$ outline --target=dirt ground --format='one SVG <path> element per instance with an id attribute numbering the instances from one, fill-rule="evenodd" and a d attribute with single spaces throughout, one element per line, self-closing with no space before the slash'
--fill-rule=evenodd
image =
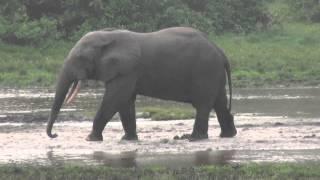
<path id="1" fill-rule="evenodd" d="M 56 139 L 50 139 L 45 132 L 45 124 L 27 123 L 29 124 L 17 123 L 0 123 L 0 147 L 1 151 L 0 156 L 0 163 L 21 163 L 25 162 L 46 163 L 53 159 L 63 161 L 73 160 L 96 161 L 101 161 L 101 159 L 113 159 L 117 157 L 121 160 L 125 156 L 134 154 L 135 158 L 145 155 L 150 158 L 156 156 L 161 159 L 162 156 L 177 155 L 170 159 L 181 159 L 180 156 L 183 155 L 184 159 L 197 152 L 208 152 L 215 158 L 226 158 L 229 162 L 248 161 L 283 161 L 320 160 L 320 122 L 316 119 L 287 119 L 284 117 L 268 117 L 249 115 L 236 116 L 236 124 L 238 132 L 237 136 L 233 138 L 219 138 L 220 128 L 215 118 L 210 120 L 209 135 L 209 139 L 197 142 L 189 142 L 186 140 L 173 140 L 174 136 L 192 132 L 193 120 L 160 121 L 138 120 L 137 122 L 139 141 L 131 142 L 120 140 L 123 134 L 122 126 L 120 122 L 110 122 L 104 131 L 104 142 L 88 142 L 84 140 L 91 130 L 92 123 L 88 121 L 84 122 L 75 122 L 71 121 L 63 122 L 59 122 L 54 125 L 53 132 L 59 135 Z"/>

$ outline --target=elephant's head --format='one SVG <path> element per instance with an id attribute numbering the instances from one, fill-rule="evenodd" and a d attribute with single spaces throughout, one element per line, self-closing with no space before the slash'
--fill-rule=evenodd
<path id="1" fill-rule="evenodd" d="M 87 79 L 98 80 L 107 83 L 117 77 L 131 72 L 136 70 L 136 69 L 140 55 L 140 48 L 135 39 L 131 38 L 130 33 L 123 31 L 95 31 L 87 34 L 80 39 L 71 50 L 66 58 L 62 69 L 58 78 L 54 100 L 47 126 L 47 133 L 49 137 L 53 138 L 57 137 L 57 134 L 52 134 L 51 130 L 54 122 L 56 119 L 62 105 L 65 100 L 68 103 L 73 100 L 80 88 L 81 81 Z M 69 94 L 67 96 L 68 90 Z"/>

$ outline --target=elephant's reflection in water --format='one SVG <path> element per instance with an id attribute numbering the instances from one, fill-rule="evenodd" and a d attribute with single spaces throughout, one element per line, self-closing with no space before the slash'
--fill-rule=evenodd
<path id="1" fill-rule="evenodd" d="M 213 165 L 211 164 L 224 165 L 230 163 L 231 160 L 233 159 L 234 155 L 237 152 L 234 150 L 222 150 L 220 151 L 199 151 L 194 153 L 194 165 L 198 166 L 205 165 Z"/>
<path id="2" fill-rule="evenodd" d="M 60 166 L 67 163 L 67 160 L 71 160 L 69 158 L 65 156 L 61 156 L 55 155 L 53 150 L 49 150 L 51 151 L 48 151 L 46 155 L 47 155 L 47 159 L 48 163 L 49 164 L 53 166 Z"/>
<path id="3" fill-rule="evenodd" d="M 123 152 L 119 154 L 112 154 L 100 151 L 94 152 L 92 156 L 94 160 L 100 164 L 102 164 L 114 167 L 139 167 L 158 166 L 162 166 L 172 168 L 186 167 L 208 165 L 224 165 L 229 163 L 232 161 L 233 157 L 236 152 L 235 150 L 228 150 L 224 151 L 199 151 L 192 153 L 188 154 L 139 154 L 135 151 Z"/>
<path id="4" fill-rule="evenodd" d="M 111 153 L 100 151 L 96 151 L 91 154 L 75 155 L 68 154 L 62 155 L 55 155 L 53 150 L 47 151 L 47 158 L 48 164 L 55 165 L 61 165 L 70 163 L 87 164 L 95 164 L 104 165 L 112 167 L 125 167 L 123 168 L 136 167 L 163 166 L 170 168 L 177 168 L 197 166 L 210 165 L 222 165 L 229 164 L 234 158 L 236 151 L 234 150 L 204 151 L 197 151 L 192 153 L 174 154 L 139 154 L 138 151 L 129 151 L 117 153 Z"/>
<path id="5" fill-rule="evenodd" d="M 119 154 L 111 154 L 100 151 L 97 151 L 92 154 L 92 156 L 93 160 L 97 161 L 100 164 L 106 165 L 114 167 L 137 167 L 136 158 L 137 160 L 137 153 L 138 152 L 134 151 L 123 152 Z"/>

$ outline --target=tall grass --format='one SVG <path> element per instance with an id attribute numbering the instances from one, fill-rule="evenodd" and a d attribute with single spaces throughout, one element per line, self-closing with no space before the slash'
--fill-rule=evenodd
<path id="1" fill-rule="evenodd" d="M 291 85 L 320 85 L 320 24 L 311 24 L 295 23 L 291 22 L 277 25 L 268 30 L 243 35 L 235 34 L 226 34 L 218 36 L 211 34 L 210 39 L 224 49 L 232 64 L 232 76 L 234 86 L 239 87 L 266 86 Z M 54 82 L 65 57 L 73 44 L 72 42 L 60 42 L 51 43 L 40 47 L 17 46 L 5 44 L 0 42 L 0 86 L 52 86 Z"/>
<path id="2" fill-rule="evenodd" d="M 26 86 L 30 87 L 35 86 L 49 86 L 53 84 L 57 73 L 63 62 L 64 58 L 71 47 L 71 43 L 60 42 L 56 42 L 56 43 L 39 47 L 17 46 L 0 43 L 0 86 Z"/>
<path id="3" fill-rule="evenodd" d="M 287 23 L 267 31 L 253 33 L 246 35 L 237 35 L 231 34 L 215 37 L 211 35 L 211 39 L 215 39 L 216 43 L 220 45 L 225 51 L 231 62 L 233 71 L 233 75 L 235 86 L 241 87 L 252 86 L 283 85 L 297 84 L 304 85 L 319 85 L 320 81 L 320 24 Z"/>

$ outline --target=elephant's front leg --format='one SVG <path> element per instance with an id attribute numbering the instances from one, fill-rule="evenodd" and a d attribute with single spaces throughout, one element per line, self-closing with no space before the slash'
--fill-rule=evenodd
<path id="1" fill-rule="evenodd" d="M 105 85 L 107 87 L 106 88 L 103 99 L 96 115 L 93 121 L 93 125 L 91 133 L 90 133 L 86 139 L 86 140 L 91 141 L 102 141 L 103 139 L 102 133 L 106 125 L 114 115 L 114 114 L 120 110 L 120 108 L 128 102 L 132 96 L 134 91 L 136 80 L 135 76 L 131 76 L 127 75 L 129 76 L 122 76 L 113 80 Z"/>
<path id="2" fill-rule="evenodd" d="M 204 106 L 200 107 L 196 107 L 196 117 L 193 129 L 193 131 L 190 137 L 189 138 L 190 141 L 195 141 L 204 139 L 208 139 L 208 127 L 209 115 L 211 110 L 212 109 L 207 106 Z"/>
<path id="3" fill-rule="evenodd" d="M 124 140 L 138 140 L 138 137 L 136 131 L 136 124 L 135 105 L 135 94 L 134 97 L 128 103 L 121 107 L 119 112 L 121 120 L 125 133 L 125 135 L 121 138 Z"/>

